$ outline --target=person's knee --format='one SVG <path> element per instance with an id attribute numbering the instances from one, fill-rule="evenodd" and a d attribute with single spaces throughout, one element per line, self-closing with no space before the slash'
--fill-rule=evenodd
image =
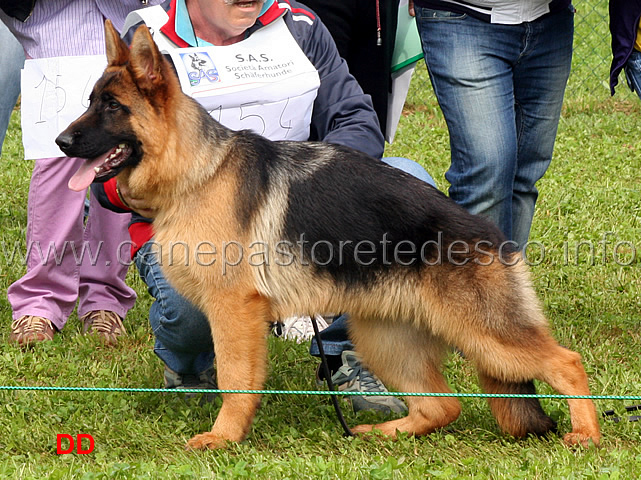
<path id="1" fill-rule="evenodd" d="M 212 343 L 210 326 L 206 317 L 203 313 L 185 299 L 181 298 L 168 298 L 161 302 L 157 301 L 151 306 L 149 318 L 151 326 L 155 336 L 168 349 L 202 351 L 211 348 Z"/>
<path id="2" fill-rule="evenodd" d="M 437 186 L 431 175 L 418 163 L 409 159 L 402 157 L 385 157 L 381 160 L 389 165 L 405 172 L 435 187 Z"/>

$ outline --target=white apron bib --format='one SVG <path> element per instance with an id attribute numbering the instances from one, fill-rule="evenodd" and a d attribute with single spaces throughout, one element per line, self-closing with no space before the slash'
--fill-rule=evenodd
<path id="1" fill-rule="evenodd" d="M 161 50 L 171 56 L 177 71 L 183 91 L 200 102 L 217 121 L 234 130 L 249 129 L 272 140 L 308 140 L 313 105 L 320 83 L 319 74 L 304 53 L 281 18 L 260 29 L 241 42 L 228 46 L 177 48 L 159 29 L 167 22 L 168 16 L 161 6 L 133 11 L 128 17 L 123 31 L 141 21 L 151 28 L 154 39 Z"/>

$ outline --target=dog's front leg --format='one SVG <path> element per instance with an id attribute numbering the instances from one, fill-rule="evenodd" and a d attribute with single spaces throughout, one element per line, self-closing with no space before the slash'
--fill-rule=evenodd
<path id="1" fill-rule="evenodd" d="M 264 386 L 267 369 L 267 346 L 266 335 L 270 320 L 269 301 L 256 293 L 234 292 L 226 292 L 213 299 L 207 312 L 211 327 L 215 347 L 218 387 L 223 390 L 261 390 Z M 255 394 L 222 393 L 223 404 L 211 431 L 197 435 L 188 442 L 187 447 L 195 449 L 220 448 L 225 446 L 227 442 L 240 442 L 247 436 L 260 401 L 260 396 Z"/>

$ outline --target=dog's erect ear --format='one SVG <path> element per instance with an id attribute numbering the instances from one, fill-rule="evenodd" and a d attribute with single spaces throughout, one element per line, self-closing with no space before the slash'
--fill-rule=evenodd
<path id="1" fill-rule="evenodd" d="M 134 76 L 139 87 L 146 90 L 152 91 L 164 83 L 163 73 L 166 62 L 159 50 L 146 26 L 141 26 L 135 31 L 130 50 L 130 69 Z"/>
<path id="2" fill-rule="evenodd" d="M 119 34 L 114 27 L 111 21 L 108 18 L 105 22 L 105 32 L 106 54 L 109 65 L 116 66 L 124 66 L 129 60 L 129 49 L 126 43 L 121 38 Z"/>

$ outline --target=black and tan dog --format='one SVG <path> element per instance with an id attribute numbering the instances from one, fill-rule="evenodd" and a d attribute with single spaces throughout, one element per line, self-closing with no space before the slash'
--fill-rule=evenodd
<path id="1" fill-rule="evenodd" d="M 157 213 L 154 226 L 165 273 L 172 284 L 206 313 L 214 337 L 219 388 L 262 390 L 267 372 L 266 332 L 273 319 L 317 312 L 349 311 L 351 336 L 365 363 L 386 383 L 406 392 L 451 392 L 440 370 L 443 357 L 452 345 L 461 350 L 477 369 L 485 392 L 505 394 L 534 393 L 533 378 L 546 382 L 563 395 L 589 395 L 587 377 L 578 354 L 560 346 L 552 337 L 519 252 L 509 250 L 496 226 L 468 213 L 431 186 L 360 153 L 337 145 L 300 142 L 273 142 L 246 131 L 234 132 L 218 124 L 192 99 L 184 95 L 170 63 L 159 52 L 146 28 L 137 29 L 130 50 L 108 22 L 106 28 L 108 67 L 94 88 L 89 109 L 59 136 L 57 142 L 67 155 L 91 159 L 75 181 L 81 189 L 96 174 L 99 182 L 117 175 L 135 198 L 144 199 Z M 393 437 L 397 431 L 425 435 L 457 419 L 461 405 L 454 397 L 408 397 L 409 415 L 377 425 L 359 425 L 354 432 L 377 430 Z M 223 394 L 223 405 L 211 431 L 193 437 L 188 444 L 194 448 L 214 448 L 245 439 L 260 401 L 257 394 Z M 490 398 L 491 409 L 502 429 L 516 436 L 545 433 L 556 426 L 543 412 L 536 398 Z M 572 431 L 563 438 L 567 444 L 599 443 L 600 433 L 594 403 L 588 399 L 569 399 Z M 193 258 L 172 259 L 172 244 L 192 250 Z"/>

